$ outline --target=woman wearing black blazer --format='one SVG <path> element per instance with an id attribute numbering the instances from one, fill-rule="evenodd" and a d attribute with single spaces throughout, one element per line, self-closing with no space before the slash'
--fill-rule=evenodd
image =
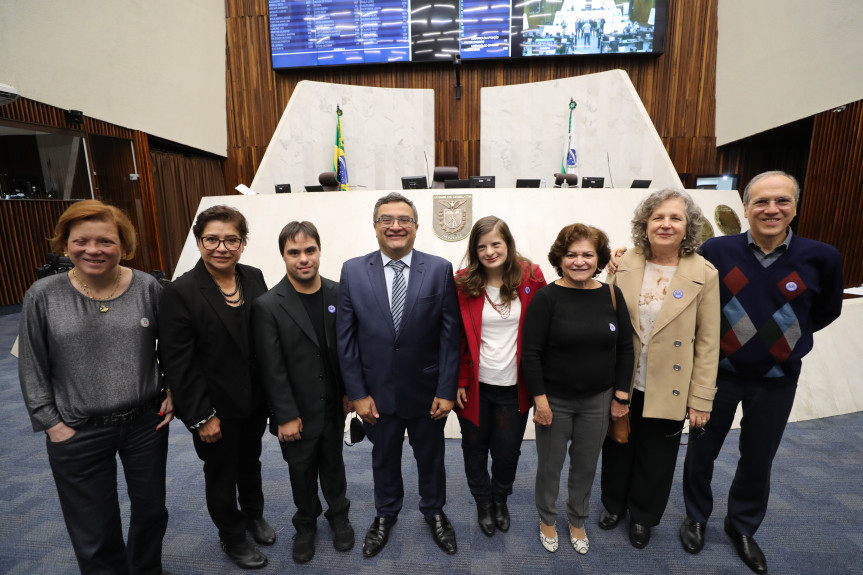
<path id="1" fill-rule="evenodd" d="M 275 532 L 263 518 L 263 500 L 260 458 L 262 436 L 266 427 L 267 408 L 256 373 L 250 324 L 251 301 L 268 291 L 260 269 L 238 263 L 247 241 L 248 225 L 241 212 L 227 206 L 214 206 L 200 213 L 193 228 L 201 256 L 195 267 L 165 288 L 159 318 L 159 340 L 160 356 L 168 387 L 173 391 L 177 414 L 191 432 L 197 454 L 204 463 L 207 508 L 218 530 L 222 549 L 241 568 L 258 568 L 266 565 L 268 559 L 245 538 L 248 529 L 257 543 L 269 545 L 275 542 Z"/>

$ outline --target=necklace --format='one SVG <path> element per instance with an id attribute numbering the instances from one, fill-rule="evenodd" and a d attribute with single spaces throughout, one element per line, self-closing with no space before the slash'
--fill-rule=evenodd
<path id="1" fill-rule="evenodd" d="M 486 289 L 484 289 L 484 294 L 486 299 L 496 312 L 500 315 L 502 319 L 509 319 L 511 311 L 511 307 L 510 302 L 505 303 L 495 303 L 490 297 Z"/>
<path id="2" fill-rule="evenodd" d="M 211 278 L 217 287 L 220 293 L 223 297 L 226 303 L 231 304 L 241 304 L 243 301 L 243 296 L 242 285 L 237 270 L 234 275 L 235 283 L 235 290 L 227 294 L 221 287 L 214 277 L 211 274 Z M 234 299 L 231 299 L 234 295 L 238 296 Z"/>
<path id="3" fill-rule="evenodd" d="M 82 281 L 77 272 L 77 268 L 72 268 L 72 273 L 75 279 L 83 290 L 86 296 L 92 300 L 97 301 L 105 301 L 112 300 L 114 297 L 120 284 L 122 273 L 122 268 L 118 266 L 118 271 L 116 280 L 114 284 L 112 292 L 107 297 L 101 298 L 94 297 L 90 291 L 88 284 Z M 99 313 L 107 313 L 110 308 L 102 303 L 99 307 Z"/>

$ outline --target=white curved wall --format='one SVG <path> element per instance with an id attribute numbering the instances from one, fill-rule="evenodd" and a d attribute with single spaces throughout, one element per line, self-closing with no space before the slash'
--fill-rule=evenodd
<path id="1" fill-rule="evenodd" d="M 768 130 L 863 98 L 863 34 L 859 31 L 863 20 L 863 3 L 859 0 L 721 0 L 718 4 L 718 37 L 716 103 L 716 137 L 718 146 Z"/>
<path id="2" fill-rule="evenodd" d="M 81 110 L 85 115 L 224 156 L 227 151 L 225 72 L 225 44 L 226 28 L 224 3 L 212 0 L 81 0 L 69 1 L 43 0 L 9 1 L 0 1 L 0 82 L 13 85 L 23 97 L 61 108 Z"/>

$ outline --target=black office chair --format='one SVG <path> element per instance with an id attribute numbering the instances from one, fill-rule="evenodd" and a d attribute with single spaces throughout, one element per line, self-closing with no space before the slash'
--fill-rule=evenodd
<path id="1" fill-rule="evenodd" d="M 336 172 L 332 171 L 327 171 L 329 172 L 324 172 L 319 175 L 319 181 L 320 185 L 324 188 L 324 191 L 339 191 L 340 188 L 338 178 L 337 180 Z"/>
<path id="2" fill-rule="evenodd" d="M 566 180 L 568 187 L 573 187 L 577 186 L 578 182 L 578 178 L 576 174 L 571 174 L 555 173 L 555 183 L 554 188 L 560 188 L 563 182 Z"/>
<path id="3" fill-rule="evenodd" d="M 432 184 L 432 189 L 441 189 L 446 187 L 444 183 L 448 180 L 458 179 L 458 168 L 451 166 L 438 166 L 434 168 L 434 172 Z"/>

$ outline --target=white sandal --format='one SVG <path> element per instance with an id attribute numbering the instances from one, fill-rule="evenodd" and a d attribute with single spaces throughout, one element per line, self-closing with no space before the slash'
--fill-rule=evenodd
<path id="1" fill-rule="evenodd" d="M 541 522 L 539 537 L 542 544 L 544 548 L 548 551 L 552 553 L 556 552 L 559 544 L 557 535 L 551 538 L 546 537 L 543 533 L 541 528 L 542 524 Z"/>

